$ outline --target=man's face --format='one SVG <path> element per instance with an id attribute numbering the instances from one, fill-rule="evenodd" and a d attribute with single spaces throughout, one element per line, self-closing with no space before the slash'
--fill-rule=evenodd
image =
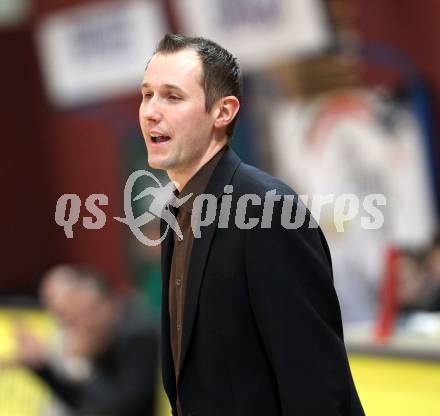
<path id="1" fill-rule="evenodd" d="M 151 167 L 166 170 L 170 173 L 174 172 L 178 174 L 190 170 L 197 165 L 205 154 L 213 138 L 214 128 L 214 110 L 208 113 L 205 109 L 205 95 L 201 84 L 202 68 L 201 60 L 195 51 L 190 49 L 186 49 L 175 53 L 154 55 L 149 63 L 144 75 L 142 87 L 143 96 L 139 111 L 140 124 L 148 152 L 148 162 Z"/>
<path id="2" fill-rule="evenodd" d="M 97 290 L 89 287 L 86 285 L 80 285 L 72 298 L 76 310 L 75 319 L 75 329 L 94 335 L 105 333 L 112 323 L 115 318 L 115 311 L 111 302 L 110 299 L 97 292 Z"/>
<path id="3" fill-rule="evenodd" d="M 61 266 L 47 274 L 43 281 L 40 291 L 41 298 L 46 308 L 65 326 L 69 326 L 75 314 L 75 309 L 72 305 L 71 300 L 75 292 L 76 284 L 69 274 L 69 270 Z"/>

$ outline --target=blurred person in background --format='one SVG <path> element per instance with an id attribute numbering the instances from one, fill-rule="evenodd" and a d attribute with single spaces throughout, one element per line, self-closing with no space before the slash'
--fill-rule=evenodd
<path id="1" fill-rule="evenodd" d="M 398 299 L 401 312 L 414 312 L 418 311 L 435 312 L 440 312 L 440 235 L 437 235 L 430 247 L 422 253 L 417 255 L 403 252 L 399 260 L 398 276 L 399 280 L 398 291 Z"/>
<path id="2" fill-rule="evenodd" d="M 430 294 L 425 300 L 424 306 L 426 310 L 434 312 L 440 312 L 440 235 L 438 235 L 427 255 L 425 261 L 425 266 L 429 290 Z"/>
<path id="3" fill-rule="evenodd" d="M 15 334 L 17 339 L 17 343 L 20 348 L 19 353 L 23 355 L 20 359 L 24 358 L 25 364 L 30 365 L 34 363 L 37 365 L 44 360 L 48 366 L 62 378 L 79 381 L 90 375 L 90 364 L 87 356 L 75 354 L 71 350 L 71 343 L 75 341 L 74 321 L 77 315 L 77 307 L 75 303 L 75 297 L 78 284 L 78 270 L 69 265 L 60 265 L 51 269 L 44 275 L 40 285 L 40 302 L 55 320 L 56 330 L 53 337 L 46 343 L 41 342 L 21 321 L 16 322 Z"/>
<path id="4" fill-rule="evenodd" d="M 40 299 L 45 307 L 59 322 L 65 326 L 68 326 L 72 315 L 73 310 L 72 305 L 69 301 L 75 290 L 76 280 L 76 271 L 72 266 L 66 265 L 59 265 L 48 271 L 43 278 L 40 285 Z"/>
<path id="5" fill-rule="evenodd" d="M 409 312 L 413 310 L 415 306 L 416 300 L 419 294 L 423 289 L 425 281 L 421 258 L 423 254 L 407 250 L 401 250 L 399 254 L 397 265 L 398 284 L 397 287 L 397 298 L 400 312 Z"/>
<path id="6" fill-rule="evenodd" d="M 234 57 L 222 47 L 210 40 L 167 34 L 160 42 L 145 71 L 142 86 L 142 101 L 139 111 L 140 124 L 148 150 L 148 163 L 153 168 L 165 170 L 176 186 L 179 198 L 208 194 L 220 200 L 224 192 L 232 192 L 229 225 L 220 229 L 215 221 L 204 227 L 197 239 L 192 232 L 192 199 L 187 199 L 178 209 L 168 208 L 176 217 L 184 238 L 169 231 L 162 245 L 163 296 L 162 301 L 162 362 L 164 385 L 175 416 L 275 416 L 279 415 L 360 416 L 364 414 L 352 378 L 343 339 L 340 310 L 333 284 L 330 255 L 321 229 L 304 226 L 294 229 L 281 228 L 281 202 L 275 206 L 270 227 L 241 228 L 234 222 L 237 199 L 243 195 L 259 196 L 262 201 L 267 192 L 276 191 L 279 196 L 296 194 L 282 182 L 242 162 L 228 145 L 240 105 L 240 69 Z M 262 204 L 253 204 L 250 218 L 262 218 Z M 161 235 L 165 234 L 167 224 L 162 220 Z M 297 211 L 306 209 L 295 203 Z"/>
<path id="7" fill-rule="evenodd" d="M 157 354 L 158 344 L 156 332 L 145 316 L 145 312 L 134 303 L 127 299 L 121 299 L 112 291 L 104 276 L 92 269 L 63 266 L 55 269 L 43 280 L 41 295 L 44 302 L 60 321 L 64 329 L 62 347 L 54 365 L 53 348 L 47 348 L 21 327 L 18 333 L 18 362 L 31 368 L 71 410 L 74 415 L 82 416 L 89 415 L 127 416 L 152 415 L 154 410 L 158 356 Z"/>

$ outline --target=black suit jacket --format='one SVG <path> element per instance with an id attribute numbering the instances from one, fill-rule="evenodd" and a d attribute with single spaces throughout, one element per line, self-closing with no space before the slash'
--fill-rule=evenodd
<path id="1" fill-rule="evenodd" d="M 195 238 L 190 261 L 182 333 L 182 349 L 179 378 L 176 387 L 175 372 L 170 346 L 169 307 L 169 280 L 173 243 L 173 236 L 169 232 L 162 247 L 163 296 L 162 311 L 162 366 L 164 385 L 175 415 L 178 390 L 183 416 L 355 416 L 364 414 L 351 376 L 344 343 L 339 305 L 333 284 L 330 254 L 324 237 L 319 228 L 304 228 L 288 230 L 280 225 L 282 202 L 275 202 L 271 228 L 239 229 L 234 223 L 236 202 L 242 194 L 256 194 L 264 201 L 265 193 L 275 189 L 279 195 L 295 195 L 294 191 L 280 181 L 257 169 L 243 163 L 231 149 L 227 149 L 218 164 L 207 186 L 206 193 L 218 197 L 217 214 L 220 208 L 225 184 L 233 185 L 233 198 L 229 226 L 225 228 L 218 228 L 218 215 L 212 224 L 202 228 L 201 238 Z M 263 205 L 248 205 L 248 217 L 262 218 Z M 162 233 L 166 226 L 161 223 Z"/>

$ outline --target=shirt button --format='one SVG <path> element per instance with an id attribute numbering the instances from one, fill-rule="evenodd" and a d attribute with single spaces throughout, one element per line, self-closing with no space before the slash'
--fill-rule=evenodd
<path id="1" fill-rule="evenodd" d="M 177 324 L 177 330 L 180 331 L 182 326 L 181 324 Z"/>
<path id="2" fill-rule="evenodd" d="M 179 242 L 183 241 L 183 236 L 177 236 L 177 241 Z"/>
<path id="3" fill-rule="evenodd" d="M 181 285 L 181 280 L 179 277 L 176 281 L 176 284 L 179 288 Z"/>

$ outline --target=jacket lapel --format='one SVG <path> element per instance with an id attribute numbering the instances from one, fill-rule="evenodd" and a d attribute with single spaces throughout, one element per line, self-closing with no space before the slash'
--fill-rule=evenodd
<path id="1" fill-rule="evenodd" d="M 206 263 L 208 258 L 213 238 L 217 229 L 218 217 L 218 207 L 215 221 L 208 226 L 201 229 L 201 238 L 194 238 L 189 268 L 184 311 L 180 366 L 179 375 L 181 373 L 189 345 L 197 309 L 201 285 L 203 280 Z M 218 163 L 207 186 L 205 193 L 215 195 L 218 204 L 224 191 L 224 186 L 230 183 L 235 172 L 241 162 L 237 155 L 228 147 Z"/>
<path id="2" fill-rule="evenodd" d="M 173 233 L 171 229 L 169 229 L 166 237 L 162 243 L 161 250 L 162 289 L 162 302 L 161 325 L 161 344 L 162 366 L 162 375 L 165 388 L 171 403 L 175 403 L 177 399 L 175 377 L 175 372 L 171 349 L 170 336 L 169 300 L 169 284 L 171 264 L 173 248 Z M 162 219 L 160 222 L 160 227 L 161 237 L 166 231 L 167 223 Z"/>

